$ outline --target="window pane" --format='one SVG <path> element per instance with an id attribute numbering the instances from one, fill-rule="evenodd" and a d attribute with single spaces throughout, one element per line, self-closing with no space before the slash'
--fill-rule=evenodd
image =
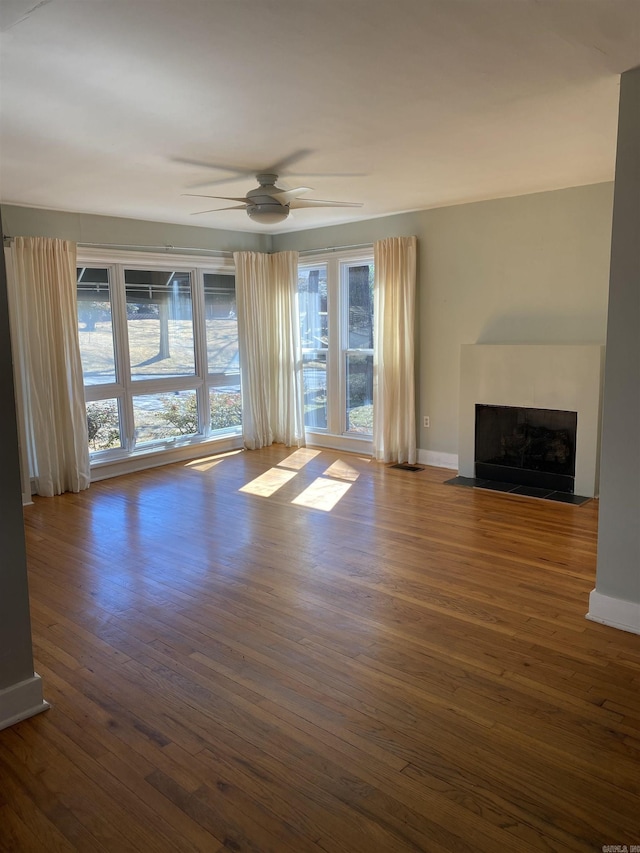
<path id="1" fill-rule="evenodd" d="M 236 310 L 235 279 L 232 275 L 204 273 L 205 318 L 208 366 L 208 372 L 218 377 L 218 382 L 224 385 L 237 384 L 239 380 L 238 330 Z"/>
<path id="2" fill-rule="evenodd" d="M 154 441 L 165 440 L 169 438 L 194 435 L 198 433 L 198 422 L 197 403 L 195 391 L 182 391 L 162 394 L 148 395 L 138 395 L 133 398 L 133 404 L 136 446 Z"/>
<path id="3" fill-rule="evenodd" d="M 328 347 L 327 279 L 327 272 L 325 264 L 314 268 L 303 268 L 299 270 L 298 281 L 301 339 L 302 349 L 323 349 Z"/>
<path id="4" fill-rule="evenodd" d="M 192 375 L 195 371 L 194 344 L 190 274 L 185 272 L 125 270 L 125 283 L 128 332 L 132 379 Z"/>
<path id="5" fill-rule="evenodd" d="M 118 402 L 115 398 L 86 404 L 89 445 L 90 452 L 93 452 L 122 447 Z"/>
<path id="6" fill-rule="evenodd" d="M 348 268 L 348 349 L 373 349 L 373 302 L 374 268 L 373 264 L 365 264 Z"/>
<path id="7" fill-rule="evenodd" d="M 210 427 L 212 431 L 231 430 L 237 431 L 242 423 L 242 408 L 240 388 L 239 384 L 225 388 L 210 388 Z"/>
<path id="8" fill-rule="evenodd" d="M 85 385 L 92 385 L 116 382 L 113 329 L 111 303 L 108 274 L 108 269 L 78 268 L 77 273 L 77 308 L 80 351 Z"/>
<path id="9" fill-rule="evenodd" d="M 306 353 L 303 357 L 304 405 L 304 422 L 306 427 L 327 429 L 327 353 L 318 353 L 312 354 Z"/>
<path id="10" fill-rule="evenodd" d="M 347 393 L 346 408 L 346 431 L 372 435 L 373 429 L 373 355 L 361 353 L 348 353 L 346 357 L 346 389 Z"/>

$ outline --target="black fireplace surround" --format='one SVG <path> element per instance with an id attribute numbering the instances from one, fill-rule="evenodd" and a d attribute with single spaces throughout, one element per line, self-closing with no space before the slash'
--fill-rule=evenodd
<path id="1" fill-rule="evenodd" d="M 476 404 L 475 416 L 475 478 L 554 490 L 569 493 L 574 493 L 577 413 L 566 411 Z"/>

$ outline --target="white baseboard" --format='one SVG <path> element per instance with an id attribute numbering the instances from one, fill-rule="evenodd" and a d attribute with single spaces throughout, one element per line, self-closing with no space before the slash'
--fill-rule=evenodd
<path id="1" fill-rule="evenodd" d="M 586 615 L 587 619 L 625 631 L 640 635 L 640 603 L 632 602 L 605 595 L 595 589 L 590 593 L 589 604 L 589 611 Z"/>
<path id="2" fill-rule="evenodd" d="M 312 448 L 322 448 L 363 455 L 364 456 L 372 456 L 373 449 L 371 437 L 364 438 L 355 436 L 329 434 L 309 431 L 305 431 L 305 436 L 306 446 Z"/>
<path id="3" fill-rule="evenodd" d="M 432 451 L 428 450 L 418 449 L 418 462 L 421 464 L 458 471 L 458 455 L 456 454 Z"/>
<path id="4" fill-rule="evenodd" d="M 8 727 L 48 709 L 50 705 L 43 699 L 41 677 L 35 672 L 32 677 L 0 690 L 0 730 Z"/>

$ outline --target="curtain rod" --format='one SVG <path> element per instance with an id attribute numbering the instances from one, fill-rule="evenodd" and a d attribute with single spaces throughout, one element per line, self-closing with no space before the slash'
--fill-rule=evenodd
<path id="1" fill-rule="evenodd" d="M 232 257 L 232 252 L 228 251 L 204 248 L 192 247 L 183 247 L 166 244 L 161 246 L 157 245 L 142 245 L 120 244 L 94 243 L 88 242 L 77 242 L 78 247 L 86 248 L 125 249 L 147 250 L 171 252 L 178 252 L 211 253 L 219 256 Z"/>
<path id="2" fill-rule="evenodd" d="M 84 248 L 121 249 L 163 251 L 167 252 L 178 251 L 201 253 L 205 252 L 224 257 L 232 257 L 234 252 L 221 250 L 191 247 L 182 247 L 166 244 L 161 246 L 155 245 L 141 245 L 86 242 L 78 242 L 77 246 Z M 303 255 L 336 252 L 354 249 L 373 249 L 373 243 L 363 243 L 347 245 L 309 249 L 299 251 L 299 255 Z M 4 244 L 9 246 L 14 238 L 4 235 Z"/>
<path id="3" fill-rule="evenodd" d="M 81 248 L 119 249 L 130 250 L 144 250 L 172 252 L 210 253 L 219 256 L 228 257 L 232 257 L 232 252 L 228 251 L 204 248 L 175 246 L 170 244 L 166 244 L 161 246 L 157 245 L 112 244 L 108 243 L 84 242 L 77 242 L 76 245 Z M 4 237 L 4 244 L 9 246 L 14 238 L 6 235 Z"/>
<path id="4" fill-rule="evenodd" d="M 326 247 L 303 250 L 299 251 L 299 255 L 304 255 L 331 252 L 336 252 L 354 249 L 372 249 L 374 244 L 370 243 L 356 244 L 346 245 L 334 247 Z"/>
<path id="5" fill-rule="evenodd" d="M 206 249 L 200 249 L 192 247 L 178 247 L 170 245 L 158 246 L 135 246 L 124 244 L 79 243 L 77 245 L 83 247 L 112 248 L 149 249 L 162 249 L 166 251 L 180 251 L 209 252 L 228 257 L 233 257 L 233 252 L 224 250 Z M 313 254 L 323 252 L 335 252 L 353 249 L 367 248 L 372 249 L 373 243 L 364 243 L 333 247 L 327 247 L 315 249 L 311 249 L 299 251 L 299 255 L 308 254 Z"/>

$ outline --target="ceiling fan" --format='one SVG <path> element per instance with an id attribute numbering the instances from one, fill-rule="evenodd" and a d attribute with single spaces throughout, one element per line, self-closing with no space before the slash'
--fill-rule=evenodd
<path id="1" fill-rule="evenodd" d="M 249 191 L 242 197 L 217 196 L 198 193 L 184 193 L 185 196 L 217 199 L 227 201 L 240 202 L 230 206 L 195 212 L 193 216 L 223 210 L 244 209 L 252 220 L 261 224 L 276 224 L 283 221 L 288 217 L 291 210 L 304 208 L 335 207 L 361 207 L 362 203 L 333 201 L 314 199 L 303 199 L 299 196 L 311 191 L 311 187 L 301 186 L 289 190 L 277 186 L 277 181 L 280 173 L 293 163 L 310 153 L 305 149 L 294 153 L 270 167 L 254 172 L 259 186 Z M 217 164 L 180 158 L 172 158 L 179 162 L 225 170 L 232 173 L 237 177 L 253 174 L 254 170 L 223 164 Z M 235 178 L 229 178 L 222 181 L 212 181 L 207 183 L 212 184 L 226 182 Z"/>

